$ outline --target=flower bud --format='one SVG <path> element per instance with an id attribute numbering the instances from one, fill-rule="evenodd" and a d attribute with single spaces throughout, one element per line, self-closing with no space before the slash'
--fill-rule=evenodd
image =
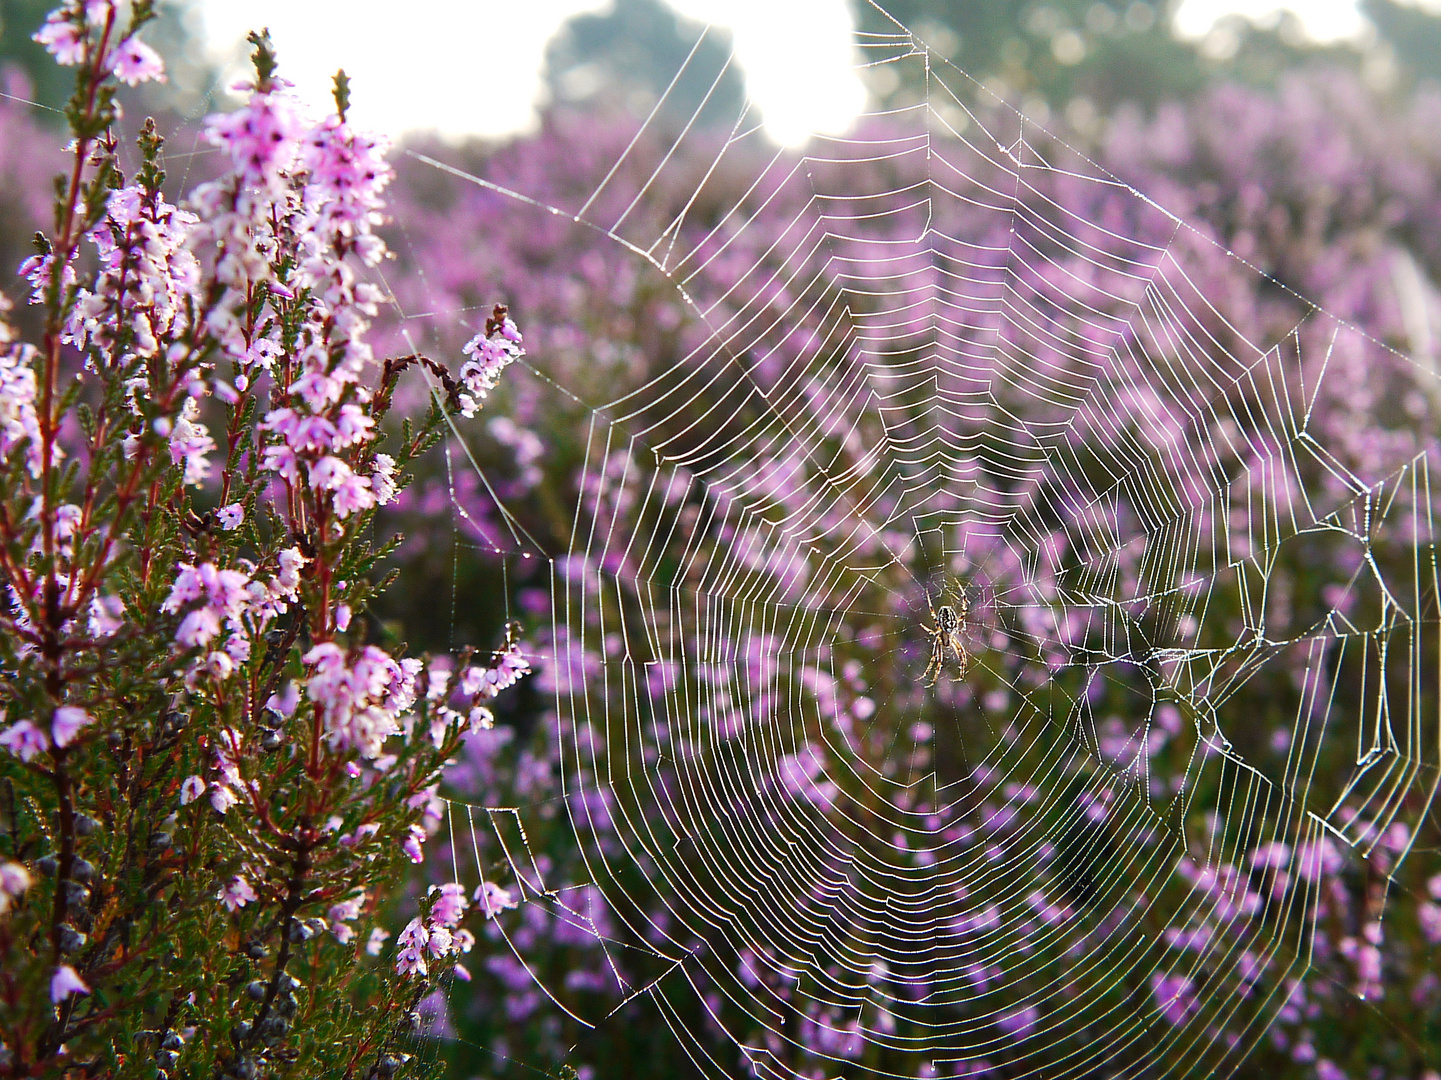
<path id="1" fill-rule="evenodd" d="M 260 1001 L 265 997 L 266 991 L 266 983 L 260 980 L 253 980 L 246 987 L 246 993 L 254 1001 Z"/>

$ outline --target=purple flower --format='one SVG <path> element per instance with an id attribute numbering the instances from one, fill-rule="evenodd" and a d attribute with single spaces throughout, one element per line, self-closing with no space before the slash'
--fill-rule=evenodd
<path id="1" fill-rule="evenodd" d="M 153 48 L 131 36 L 117 48 L 111 58 L 111 69 L 116 78 L 131 86 L 148 81 L 165 81 L 164 65 L 160 56 Z"/>
<path id="2" fill-rule="evenodd" d="M 402 843 L 402 850 L 410 859 L 414 863 L 419 863 L 424 860 L 423 845 L 426 839 L 426 832 L 419 825 L 410 825 L 406 837 Z"/>
<path id="3" fill-rule="evenodd" d="M 1030 1005 L 1004 1015 L 999 1018 L 997 1022 L 999 1027 L 1008 1035 L 1014 1038 L 1021 1039 L 1027 1038 L 1033 1031 L 1040 1019 L 1040 1011 L 1036 1006 Z"/>
<path id="4" fill-rule="evenodd" d="M 89 995 L 91 991 L 72 966 L 65 964 L 57 968 L 50 982 L 50 997 L 53 1004 L 58 1004 L 73 994 Z"/>
<path id="5" fill-rule="evenodd" d="M 517 901 L 508 890 L 491 881 L 484 881 L 475 891 L 473 899 L 480 906 L 486 920 L 495 918 L 499 911 L 516 908 Z"/>
<path id="6" fill-rule="evenodd" d="M 32 39 L 46 48 L 55 58 L 59 64 L 68 66 L 80 63 L 84 58 L 85 37 L 69 16 L 68 8 L 63 7 L 49 14 L 46 21 Z"/>
<path id="7" fill-rule="evenodd" d="M 221 900 L 226 909 L 232 913 L 244 907 L 248 903 L 257 899 L 257 895 L 247 881 L 244 876 L 237 875 L 217 893 L 217 899 Z"/>
<path id="8" fill-rule="evenodd" d="M 120 598 L 112 596 L 96 597 L 91 604 L 88 627 L 91 635 L 97 638 L 106 638 L 118 632 L 124 626 L 125 607 Z"/>
<path id="9" fill-rule="evenodd" d="M 357 918 L 366 898 L 363 892 L 330 906 L 327 913 L 331 932 L 341 944 L 348 944 L 354 937 L 354 930 L 348 923 Z"/>
<path id="10" fill-rule="evenodd" d="M 94 717 L 81 708 L 72 706 L 61 706 L 54 711 L 51 727 L 55 745 L 59 747 L 66 747 L 73 741 L 80 730 L 94 721 Z"/>
<path id="11" fill-rule="evenodd" d="M 206 784 L 202 777 L 195 775 L 191 775 L 182 782 L 180 793 L 180 805 L 185 806 L 197 799 L 205 792 Z"/>
<path id="12" fill-rule="evenodd" d="M 417 974 L 423 976 L 428 973 L 424 954 L 430 940 L 430 933 L 418 917 L 412 919 L 403 930 L 396 941 L 400 948 L 397 958 L 396 969 L 399 974 Z"/>
<path id="13" fill-rule="evenodd" d="M 435 924 L 444 927 L 457 927 L 463 917 L 469 903 L 463 886 L 453 881 L 439 886 L 438 891 L 440 895 L 432 907 L 431 918 Z"/>
<path id="14" fill-rule="evenodd" d="M 388 931 L 378 926 L 372 928 L 368 936 L 365 951 L 369 956 L 379 956 L 387 939 L 391 936 Z"/>
<path id="15" fill-rule="evenodd" d="M 25 867 L 19 863 L 6 861 L 0 863 L 0 915 L 5 914 L 11 907 L 13 902 L 24 894 L 33 882 L 31 875 Z"/>
<path id="16" fill-rule="evenodd" d="M 21 720 L 0 733 L 0 746 L 19 758 L 24 762 L 29 762 L 38 754 L 50 749 L 50 737 L 45 731 L 29 720 Z"/>
<path id="17" fill-rule="evenodd" d="M 236 529 L 242 524 L 244 516 L 243 506 L 239 503 L 232 503 L 220 508 L 217 512 L 217 519 L 222 529 L 228 531 Z"/>
<path id="18" fill-rule="evenodd" d="M 1429 943 L 1433 945 L 1441 944 L 1441 904 L 1434 903 L 1427 901 L 1418 906 L 1418 920 L 1423 933 Z"/>
<path id="19" fill-rule="evenodd" d="M 1157 972 L 1151 976 L 1151 985 L 1153 996 L 1162 1015 L 1173 1026 L 1182 1026 L 1197 1009 L 1192 992 L 1192 983 L 1190 979 L 1183 976 Z"/>

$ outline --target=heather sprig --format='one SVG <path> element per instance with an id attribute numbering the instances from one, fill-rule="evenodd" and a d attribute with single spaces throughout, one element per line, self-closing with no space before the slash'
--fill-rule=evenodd
<path id="1" fill-rule="evenodd" d="M 287 89 L 266 34 L 253 34 L 255 77 L 239 110 L 207 119 L 205 137 L 226 156 L 227 171 L 177 203 L 166 196 L 163 139 L 151 121 L 141 129 L 134 175 L 122 170 L 115 86 L 165 78 L 162 59 L 138 37 L 151 5 L 72 0 L 52 13 L 35 38 L 78 73 L 70 111 L 73 164 L 57 182 L 55 226 L 21 267 L 31 303 L 43 309 L 43 333 L 31 344 L 0 320 L 0 752 L 7 811 L 0 839 L 0 1075 L 223 1076 L 251 1079 L 283 1069 L 313 1076 L 393 1075 L 424 990 L 394 956 L 376 957 L 394 890 L 439 824 L 437 785 L 467 730 L 491 724 L 487 704 L 530 669 L 513 639 L 492 666 L 440 664 L 371 642 L 367 604 L 382 586 L 378 567 L 396 542 L 376 538 L 375 511 L 397 497 L 413 460 L 433 444 L 459 386 L 492 388 L 499 366 L 454 381 L 443 363 L 420 356 L 380 362 L 367 338 L 382 295 L 364 274 L 388 254 L 377 233 L 391 172 L 384 144 L 347 121 L 348 80 L 337 76 L 337 113 L 313 123 Z M 397 379 L 419 363 L 442 385 L 424 419 L 393 434 L 380 424 Z M 432 962 L 474 944 L 453 888 L 430 908 L 427 949 Z M 518 355 L 519 331 L 500 307 L 477 347 Z M 373 923 L 364 946 L 355 924 Z"/>

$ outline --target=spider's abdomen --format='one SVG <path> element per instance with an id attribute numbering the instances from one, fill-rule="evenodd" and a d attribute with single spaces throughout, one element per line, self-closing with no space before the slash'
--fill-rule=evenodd
<path id="1" fill-rule="evenodd" d="M 959 630 L 960 620 L 955 610 L 949 606 L 942 606 L 937 612 L 938 628 L 942 634 L 950 634 Z"/>

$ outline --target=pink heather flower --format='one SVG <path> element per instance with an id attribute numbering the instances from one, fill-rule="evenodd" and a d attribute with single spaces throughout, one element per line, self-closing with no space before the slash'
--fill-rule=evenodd
<path id="1" fill-rule="evenodd" d="M 1348 1080 L 1345 1072 L 1329 1060 L 1323 1058 L 1315 1062 L 1315 1069 L 1317 1080 Z"/>
<path id="2" fill-rule="evenodd" d="M 183 484 L 200 486 L 209 474 L 210 464 L 207 455 L 216 449 L 216 445 L 205 424 L 198 421 L 199 405 L 194 397 L 188 397 L 169 435 L 169 447 L 172 464 L 184 464 Z"/>
<path id="3" fill-rule="evenodd" d="M 437 925 L 450 928 L 458 926 L 468 906 L 469 901 L 466 896 L 464 887 L 458 883 L 451 882 L 439 886 L 439 898 L 435 901 L 431 913 L 431 919 Z"/>
<path id="4" fill-rule="evenodd" d="M 397 959 L 396 969 L 399 974 L 418 974 L 424 976 L 427 972 L 424 951 L 429 942 L 430 935 L 419 918 L 413 918 L 399 935 L 397 943 L 400 947 Z"/>
<path id="5" fill-rule="evenodd" d="M 1179 1026 L 1185 1023 L 1196 1008 L 1192 992 L 1192 981 L 1185 977 L 1155 972 L 1150 979 L 1153 996 L 1162 1015 L 1172 1026 Z"/>
<path id="6" fill-rule="evenodd" d="M 365 951 L 369 956 L 379 956 L 387 939 L 391 936 L 388 931 L 378 926 L 372 928 L 368 936 Z"/>
<path id="7" fill-rule="evenodd" d="M 283 718 L 288 718 L 294 713 L 299 701 L 299 686 L 292 680 L 286 682 L 280 690 L 268 698 L 265 704 L 266 709 Z"/>
<path id="8" fill-rule="evenodd" d="M 382 453 L 376 455 L 374 468 L 370 477 L 376 503 L 381 506 L 387 505 L 393 501 L 398 493 L 398 487 L 396 483 L 396 462 L 390 455 Z"/>
<path id="9" fill-rule="evenodd" d="M 47 732 L 29 720 L 21 720 L 0 733 L 0 746 L 24 762 L 29 762 L 38 754 L 50 749 L 50 738 Z"/>
<path id="10" fill-rule="evenodd" d="M 0 349 L 0 456 L 7 456 L 22 443 L 26 444 L 26 461 L 32 476 L 38 476 L 41 468 L 41 445 L 38 418 L 34 405 L 37 393 L 37 383 L 34 370 L 25 362 L 25 355 L 21 350 Z"/>
<path id="11" fill-rule="evenodd" d="M 474 416 L 489 393 L 498 385 L 501 374 L 523 351 L 518 345 L 503 338 L 487 337 L 482 333 L 471 339 L 461 350 L 471 358 L 461 367 L 460 380 L 465 390 L 460 396 L 461 412 L 466 417 Z"/>
<path id="12" fill-rule="evenodd" d="M 348 944 L 354 937 L 354 930 L 348 923 L 357 918 L 366 898 L 365 893 L 363 892 L 330 906 L 327 913 L 331 932 L 341 944 Z"/>
<path id="13" fill-rule="evenodd" d="M 456 963 L 454 966 L 454 973 L 456 977 L 468 983 L 472 978 L 471 974 L 467 968 L 462 964 Z"/>
<path id="14" fill-rule="evenodd" d="M 1270 842 L 1259 847 L 1251 853 L 1251 861 L 1253 866 L 1266 868 L 1283 867 L 1289 862 L 1291 855 L 1291 848 L 1283 842 Z"/>
<path id="15" fill-rule="evenodd" d="M 91 991 L 72 966 L 67 964 L 58 966 L 50 984 L 50 997 L 53 1004 L 58 1004 L 73 994 L 89 995 Z"/>
<path id="16" fill-rule="evenodd" d="M 462 953 L 467 954 L 472 950 L 475 944 L 476 940 L 472 932 L 466 929 L 456 930 L 453 936 L 453 942 L 455 950 Z"/>
<path id="17" fill-rule="evenodd" d="M 51 728 L 55 746 L 66 747 L 73 741 L 80 730 L 94 721 L 94 717 L 81 708 L 70 706 L 63 706 L 56 709 L 53 715 Z"/>
<path id="18" fill-rule="evenodd" d="M 91 635 L 96 638 L 105 638 L 117 633 L 124 625 L 125 607 L 120 598 L 111 596 L 93 598 L 90 609 L 88 629 Z"/>
<path id="19" fill-rule="evenodd" d="M 517 908 L 517 901 L 508 890 L 491 881 L 485 881 L 474 891 L 473 900 L 479 904 L 486 920 L 493 919 L 500 911 Z"/>
<path id="20" fill-rule="evenodd" d="M 217 510 L 217 518 L 221 528 L 227 531 L 231 531 L 238 528 L 243 523 L 244 513 L 243 506 L 239 503 L 231 503 Z"/>
<path id="21" fill-rule="evenodd" d="M 221 889 L 216 898 L 220 900 L 229 912 L 233 913 L 243 907 L 248 903 L 257 899 L 257 895 L 243 876 L 238 875 L 233 877 L 230 883 Z"/>
<path id="22" fill-rule="evenodd" d="M 5 914 L 10 908 L 14 900 L 18 899 L 26 892 L 33 882 L 31 875 L 25 867 L 18 862 L 0 862 L 0 915 Z"/>
<path id="23" fill-rule="evenodd" d="M 374 506 L 376 501 L 370 490 L 370 478 L 355 473 L 346 463 L 333 456 L 326 456 L 310 467 L 310 479 L 313 486 L 332 493 L 332 507 L 341 519 Z"/>
<path id="24" fill-rule="evenodd" d="M 219 813 L 223 815 L 238 801 L 237 795 L 228 787 L 219 783 L 211 787 L 209 800 L 213 808 Z"/>
<path id="25" fill-rule="evenodd" d="M 433 958 L 441 959 L 452 951 L 452 935 L 449 929 L 443 926 L 433 925 L 428 928 L 429 937 L 427 943 L 427 948 Z"/>
<path id="26" fill-rule="evenodd" d="M 296 152 L 305 127 L 297 101 L 278 85 L 276 89 L 267 93 L 254 93 L 246 104 L 236 112 L 212 115 L 205 120 L 206 134 L 211 143 L 227 152 L 235 169 L 240 175 L 240 188 L 249 191 L 259 190 L 267 197 L 278 197 L 282 192 L 281 173 L 295 164 Z"/>
<path id="27" fill-rule="evenodd" d="M 112 71 L 116 78 L 131 86 L 135 86 L 144 81 L 166 81 L 163 62 L 159 54 L 152 48 L 136 38 L 132 37 L 121 44 L 111 57 Z"/>
<path id="28" fill-rule="evenodd" d="M 46 48 L 55 58 L 59 64 L 68 66 L 80 63 L 84 57 L 85 38 L 82 33 L 70 19 L 67 9 L 62 7 L 49 15 L 40 30 L 33 35 L 32 39 Z"/>
<path id="29" fill-rule="evenodd" d="M 1441 944 L 1441 905 L 1429 902 L 1423 902 L 1418 909 L 1418 919 L 1423 933 L 1429 943 L 1433 945 Z"/>
<path id="30" fill-rule="evenodd" d="M 335 616 L 335 624 L 337 631 L 342 633 L 348 630 L 352 617 L 352 611 L 349 605 L 345 604 L 341 604 L 337 606 Z"/>
<path id="31" fill-rule="evenodd" d="M 205 792 L 206 784 L 202 777 L 195 775 L 191 775 L 182 782 L 180 793 L 180 805 L 185 806 L 197 799 Z"/>
<path id="32" fill-rule="evenodd" d="M 426 832 L 419 825 L 410 825 L 406 839 L 402 843 L 402 850 L 410 859 L 414 863 L 419 863 L 423 861 L 423 845 L 426 839 Z"/>
<path id="33" fill-rule="evenodd" d="M 1040 1018 L 1040 1011 L 1036 1006 L 1032 1005 L 1000 1017 L 997 1022 L 999 1027 L 1008 1035 L 1014 1038 L 1023 1039 L 1028 1037 L 1034 1029 Z"/>
<path id="34" fill-rule="evenodd" d="M 218 635 L 221 629 L 220 615 L 211 607 L 203 607 L 192 611 L 185 616 L 176 632 L 176 642 L 183 648 L 192 648 L 205 645 Z"/>
<path id="35" fill-rule="evenodd" d="M 1339 872 L 1344 864 L 1344 857 L 1330 837 L 1323 836 L 1309 842 L 1300 849 L 1296 870 L 1300 877 L 1308 881 L 1314 881 L 1323 876 L 1331 876 Z"/>

